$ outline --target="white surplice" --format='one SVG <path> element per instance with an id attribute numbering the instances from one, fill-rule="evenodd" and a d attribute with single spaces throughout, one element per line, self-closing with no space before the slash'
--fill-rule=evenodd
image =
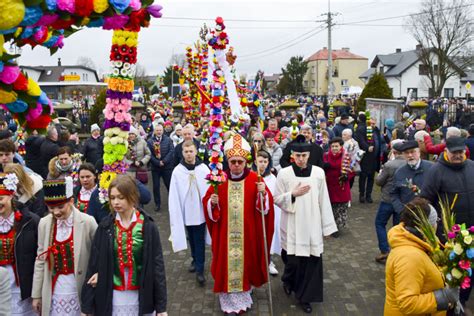
<path id="1" fill-rule="evenodd" d="M 170 183 L 168 209 L 169 207 L 171 234 L 170 239 L 172 243 L 173 252 L 176 252 L 187 249 L 185 226 L 202 225 L 205 221 L 202 200 L 207 191 L 209 186 L 208 182 L 205 178 L 210 172 L 209 168 L 204 164 L 199 164 L 192 170 L 188 170 L 185 166 L 180 163 L 173 171 Z M 210 245 L 210 236 L 206 227 L 206 243 Z"/>
<path id="2" fill-rule="evenodd" d="M 274 208 L 274 232 L 270 250 L 270 254 L 275 254 L 280 255 L 281 253 L 280 232 L 281 210 L 275 203 Z M 276 177 L 271 173 L 263 178 L 265 182 L 273 197 L 276 189 Z"/>
<path id="3" fill-rule="evenodd" d="M 324 170 L 316 166 L 312 166 L 310 177 L 297 177 L 294 172 L 292 165 L 280 170 L 277 177 L 274 201 L 282 210 L 281 215 L 280 229 L 281 237 L 281 247 L 287 251 L 288 255 L 305 256 L 303 257 L 316 256 L 320 256 L 323 252 L 323 236 L 328 236 L 337 231 L 337 227 L 334 218 L 328 192 Z M 296 198 L 294 203 L 292 203 L 291 192 L 299 183 L 311 185 L 309 192 Z"/>

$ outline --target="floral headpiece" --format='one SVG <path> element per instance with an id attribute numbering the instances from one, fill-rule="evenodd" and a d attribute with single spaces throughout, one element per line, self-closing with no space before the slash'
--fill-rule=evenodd
<path id="1" fill-rule="evenodd" d="M 18 183 L 19 181 L 15 173 L 1 173 L 0 176 L 0 195 L 12 195 L 16 192 Z"/>

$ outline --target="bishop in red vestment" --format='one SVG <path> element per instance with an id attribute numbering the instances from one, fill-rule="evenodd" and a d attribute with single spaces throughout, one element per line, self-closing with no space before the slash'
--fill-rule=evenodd
<path id="1" fill-rule="evenodd" d="M 267 267 L 265 261 L 264 240 L 261 211 L 264 213 L 267 245 L 267 250 L 270 249 L 273 233 L 274 212 L 273 205 L 273 199 L 269 190 L 265 185 L 262 179 L 254 172 L 246 168 L 246 159 L 250 151 L 250 146 L 240 135 L 236 135 L 225 144 L 224 149 L 229 163 L 228 180 L 217 187 L 217 195 L 211 186 L 203 199 L 206 221 L 212 240 L 212 252 L 211 273 L 215 281 L 214 286 L 214 292 L 219 293 L 221 308 L 226 313 L 238 313 L 245 310 L 251 306 L 252 302 L 250 291 L 252 287 L 259 287 L 267 282 Z M 261 200 L 263 195 L 263 211 L 261 207 Z"/>

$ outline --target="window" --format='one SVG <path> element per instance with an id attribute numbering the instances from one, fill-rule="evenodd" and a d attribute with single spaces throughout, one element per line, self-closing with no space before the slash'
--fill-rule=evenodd
<path id="1" fill-rule="evenodd" d="M 436 64 L 432 66 L 434 67 L 433 68 L 434 74 L 437 74 L 438 70 L 438 65 Z"/>
<path id="2" fill-rule="evenodd" d="M 311 71 L 311 73 L 315 74 L 313 73 L 317 72 L 315 70 L 315 66 L 312 66 Z"/>
<path id="3" fill-rule="evenodd" d="M 418 98 L 417 92 L 417 88 L 408 88 L 407 91 L 407 97 L 410 92 L 411 89 L 412 91 L 411 97 L 414 99 Z"/>
<path id="4" fill-rule="evenodd" d="M 384 66 L 380 66 L 379 68 L 379 72 L 380 74 L 384 74 Z"/>
<path id="5" fill-rule="evenodd" d="M 308 86 L 308 82 L 306 79 L 304 82 L 304 87 L 307 87 Z"/>
<path id="6" fill-rule="evenodd" d="M 429 88 L 428 90 L 428 94 L 429 98 L 433 98 L 434 96 L 434 92 L 433 88 Z"/>
<path id="7" fill-rule="evenodd" d="M 314 80 L 312 80 L 312 86 L 315 87 L 316 85 L 316 81 Z"/>
<path id="8" fill-rule="evenodd" d="M 334 68 L 333 75 L 333 77 L 338 77 L 338 69 L 336 68 Z"/>
<path id="9" fill-rule="evenodd" d="M 348 86 L 348 79 L 342 79 L 341 82 L 341 86 L 344 86 L 342 87 L 347 86 Z"/>
<path id="10" fill-rule="evenodd" d="M 445 88 L 444 91 L 444 97 L 447 98 L 453 98 L 454 96 L 454 89 L 452 88 Z"/>
<path id="11" fill-rule="evenodd" d="M 428 75 L 429 71 L 428 70 L 428 66 L 423 64 L 420 64 L 419 67 L 419 75 Z"/>

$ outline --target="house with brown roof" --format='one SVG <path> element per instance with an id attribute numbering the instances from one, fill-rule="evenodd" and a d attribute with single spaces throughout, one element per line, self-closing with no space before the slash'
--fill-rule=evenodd
<path id="1" fill-rule="evenodd" d="M 351 87 L 358 87 L 363 88 L 366 84 L 359 78 L 360 74 L 366 70 L 368 66 L 368 58 L 352 53 L 349 48 L 332 49 L 333 71 L 332 82 L 333 90 L 333 94 L 347 94 Z M 303 79 L 303 87 L 306 93 L 314 95 L 328 95 L 328 47 L 324 47 L 312 55 L 307 59 L 308 63 L 308 69 Z"/>

